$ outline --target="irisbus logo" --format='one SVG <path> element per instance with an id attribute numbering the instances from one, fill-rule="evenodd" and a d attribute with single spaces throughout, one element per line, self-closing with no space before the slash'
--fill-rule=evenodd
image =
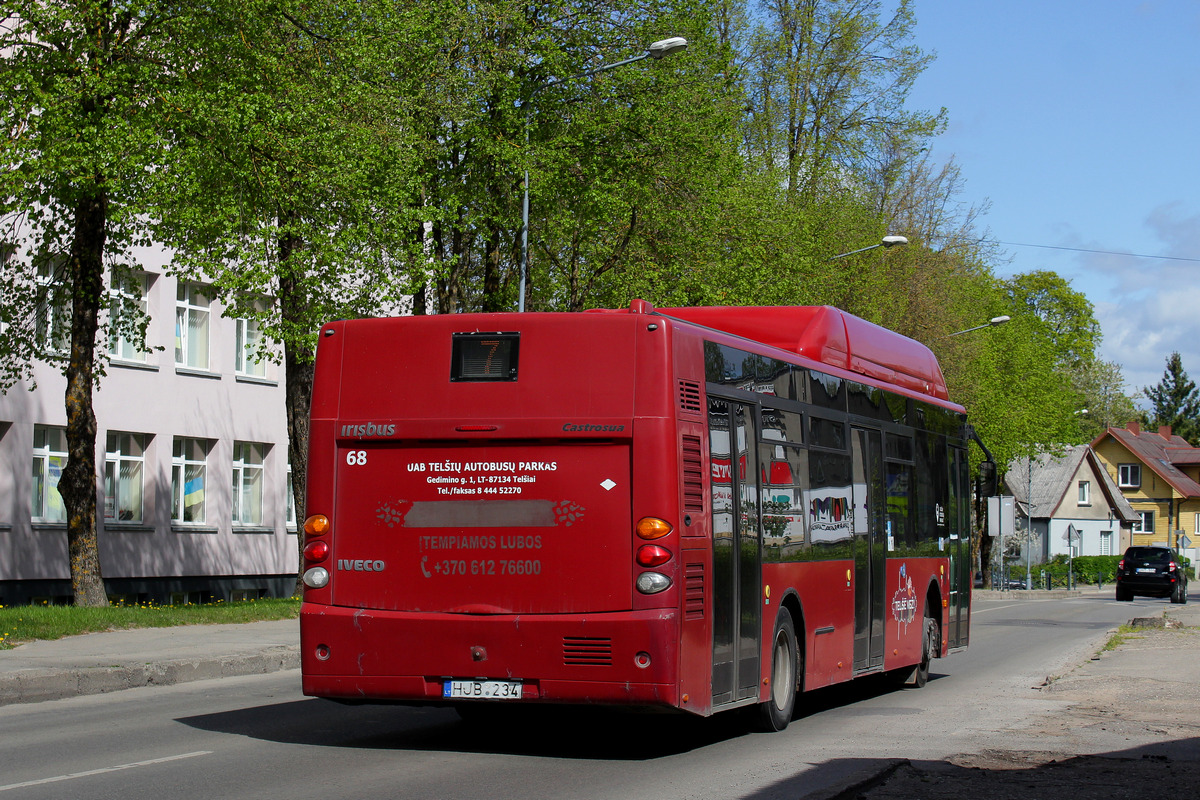
<path id="1" fill-rule="evenodd" d="M 390 436 L 394 434 L 395 426 L 392 424 L 382 424 L 366 423 L 368 424 L 348 425 L 343 425 L 341 429 L 341 437 L 353 437 L 360 438 Z"/>

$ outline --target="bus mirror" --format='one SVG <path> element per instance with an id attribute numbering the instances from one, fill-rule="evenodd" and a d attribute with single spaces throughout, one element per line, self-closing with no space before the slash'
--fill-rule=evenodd
<path id="1" fill-rule="evenodd" d="M 995 495 L 997 488 L 996 463 L 991 460 L 986 460 L 979 463 L 978 491 L 980 496 L 987 497 Z"/>

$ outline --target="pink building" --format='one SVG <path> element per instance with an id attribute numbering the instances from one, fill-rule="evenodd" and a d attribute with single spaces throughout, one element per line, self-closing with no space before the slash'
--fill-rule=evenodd
<path id="1" fill-rule="evenodd" d="M 204 285 L 179 282 L 160 269 L 143 273 L 120 290 L 149 313 L 146 350 L 116 338 L 109 342 L 110 363 L 93 396 L 98 423 L 96 483 L 101 567 L 110 596 L 164 602 L 241 599 L 292 594 L 297 568 L 297 536 L 290 492 L 282 366 L 254 360 L 259 331 L 253 322 L 224 317 L 222 305 L 206 296 Z M 19 383 L 0 397 L 0 604 L 70 600 L 64 508 L 55 485 L 65 461 L 65 380 L 55 365 L 38 364 L 35 391 Z M 62 341 L 68 319 L 51 308 L 35 323 L 47 341 Z"/>

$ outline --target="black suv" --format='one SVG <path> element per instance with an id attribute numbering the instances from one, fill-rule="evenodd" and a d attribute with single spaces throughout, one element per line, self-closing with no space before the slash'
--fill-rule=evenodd
<path id="1" fill-rule="evenodd" d="M 1127 549 L 1118 566 L 1116 578 L 1116 601 L 1131 601 L 1135 595 L 1170 597 L 1172 603 L 1183 604 L 1187 602 L 1187 580 L 1186 569 L 1178 554 L 1171 547 L 1135 546 Z"/>

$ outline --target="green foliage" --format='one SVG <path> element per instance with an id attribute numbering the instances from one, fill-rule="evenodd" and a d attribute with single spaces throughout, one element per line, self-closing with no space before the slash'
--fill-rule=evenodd
<path id="1" fill-rule="evenodd" d="M 1125 381 L 1119 364 L 1097 359 L 1071 371 L 1072 384 L 1087 411 L 1079 417 L 1085 440 L 1093 440 L 1109 427 L 1121 427 L 1131 420 L 1139 419 L 1141 414 L 1133 400 L 1125 391 Z"/>
<path id="2" fill-rule="evenodd" d="M 1094 584 L 1099 581 L 1106 585 L 1114 582 L 1118 563 L 1122 558 L 1118 556 L 1079 556 L 1071 560 L 1070 568 L 1072 569 L 1077 583 Z M 1069 564 L 1068 557 L 1060 553 L 1040 567 L 1051 575 L 1056 584 L 1064 584 L 1068 574 Z"/>
<path id="3" fill-rule="evenodd" d="M 412 134 L 402 124 L 410 113 L 405 105 L 390 105 L 411 82 L 403 79 L 385 93 L 379 87 L 394 70 L 409 76 L 411 63 L 398 64 L 379 47 L 396 26 L 429 24 L 424 12 L 398 6 L 390 18 L 378 4 L 326 4 L 315 17 L 304 2 L 262 3 L 252 0 L 231 0 L 213 8 L 191 34 L 203 55 L 178 88 L 181 112 L 172 118 L 170 132 L 173 145 L 162 166 L 169 181 L 157 200 L 161 212 L 155 235 L 175 250 L 174 268 L 184 276 L 206 282 L 236 317 L 255 319 L 269 342 L 290 347 L 300 361 L 311 360 L 316 331 L 323 320 L 373 314 L 398 303 L 404 276 L 395 266 L 402 257 L 403 240 L 418 222 L 401 191 L 414 167 Z M 428 46 L 412 46 L 413 60 L 428 54 Z"/>
<path id="4" fill-rule="evenodd" d="M 1182 437 L 1194 445 L 1200 443 L 1200 392 L 1183 367 L 1180 354 L 1174 351 L 1167 359 L 1162 380 L 1154 386 L 1144 388 L 1143 392 L 1152 405 L 1149 423 L 1152 427 L 1171 426 L 1173 433 Z"/>
<path id="5" fill-rule="evenodd" d="M 932 57 L 915 47 L 913 1 L 807 0 L 789 4 L 700 0 L 501 3 L 417 0 L 219 0 L 196 8 L 143 0 L 23 0 L 0 29 L 5 130 L 0 195 L 16 248 L 6 252 L 6 302 L 0 305 L 0 387 L 28 374 L 32 358 L 54 358 L 31 319 L 80 292 L 71 282 L 38 281 L 71 252 L 76 204 L 101 192 L 107 203 L 106 262 L 120 271 L 150 237 L 172 248 L 179 277 L 206 283 L 233 315 L 253 319 L 264 333 L 264 355 L 288 362 L 290 415 L 303 417 L 308 389 L 295 378 L 311 359 L 315 333 L 326 319 L 405 311 L 446 313 L 516 309 L 519 282 L 521 199 L 527 173 L 530 199 L 528 308 L 539 311 L 622 306 L 638 296 L 660 305 L 832 304 L 927 343 L 939 358 L 954 400 L 964 404 L 998 462 L 1094 436 L 1084 406 L 1114 422 L 1130 408 L 1117 368 L 1095 362 L 1100 330 L 1087 299 L 1056 274 L 1039 272 L 999 281 L 974 225 L 980 210 L 957 205 L 958 168 L 932 164 L 926 148 L 945 124 L 945 113 L 907 110 L 908 93 Z M 686 53 L 607 68 L 671 34 L 688 37 Z M 910 246 L 830 258 L 877 242 L 889 231 L 908 235 Z M 951 336 L 1003 313 L 1013 317 L 1004 327 Z M 304 434 L 296 429 L 291 456 L 302 487 Z M 115 318 L 133 338 L 146 322 L 129 313 Z"/>
<path id="6" fill-rule="evenodd" d="M 77 300 L 83 311 L 98 315 L 109 303 L 94 273 L 105 267 L 119 275 L 134 266 L 135 247 L 148 243 L 146 196 L 158 177 L 166 143 L 157 134 L 161 124 L 160 101 L 170 98 L 170 77 L 186 53 L 173 42 L 180 27 L 171 7 L 157 0 L 127 0 L 113 5 L 89 0 L 17 1 L 0 22 L 0 127 L 7 134 L 0 146 L 0 240 L 4 248 L 0 277 L 6 287 L 0 315 L 6 334 L 0 338 L 0 391 L 31 377 L 34 359 L 66 364 Z M 145 319 L 127 313 L 122 334 L 133 335 L 144 328 Z M 110 323 L 100 319 L 98 339 L 106 342 Z M 101 222 L 82 224 L 86 208 Z M 107 347 L 95 348 L 101 363 L 88 366 L 101 368 Z"/>

